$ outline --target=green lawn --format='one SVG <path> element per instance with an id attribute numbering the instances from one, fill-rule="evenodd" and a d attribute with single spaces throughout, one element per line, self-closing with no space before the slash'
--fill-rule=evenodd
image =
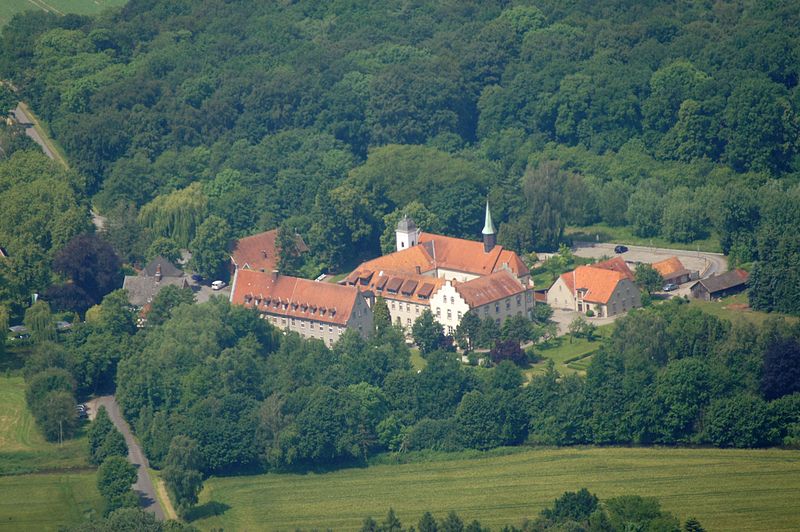
<path id="1" fill-rule="evenodd" d="M 33 531 L 58 530 L 60 525 L 76 524 L 86 520 L 90 515 L 99 515 L 103 506 L 102 499 L 96 487 L 95 472 L 84 472 L 18 475 L 0 477 L 0 531 Z"/>
<path id="2" fill-rule="evenodd" d="M 796 321 L 800 318 L 777 313 L 770 313 L 753 310 L 749 308 L 748 298 L 746 293 L 742 293 L 725 298 L 719 301 L 704 301 L 690 298 L 690 304 L 698 307 L 702 310 L 717 317 L 733 321 L 739 319 L 743 319 L 758 325 L 762 324 L 769 316 L 783 317 L 791 321 Z"/>
<path id="3" fill-rule="evenodd" d="M 0 475 L 4 475 L 61 469 L 80 469 L 89 467 L 86 456 L 86 436 L 65 441 L 63 446 L 45 441 L 35 424 L 25 404 L 24 396 L 25 384 L 21 377 L 0 377 Z"/>
<path id="4" fill-rule="evenodd" d="M 696 241 L 689 243 L 682 243 L 672 242 L 659 237 L 643 238 L 634 235 L 629 226 L 613 227 L 604 224 L 596 224 L 591 226 L 575 227 L 566 227 L 565 236 L 580 241 L 588 241 L 613 242 L 623 244 L 687 250 L 695 250 L 721 253 L 721 247 L 717 236 L 713 235 L 706 239 Z"/>
<path id="5" fill-rule="evenodd" d="M 422 357 L 418 348 L 410 348 L 411 356 L 410 358 L 412 367 L 415 370 L 420 371 L 427 366 L 427 361 Z"/>
<path id="6" fill-rule="evenodd" d="M 2 0 L 0 3 L 0 28 L 6 25 L 14 14 L 26 10 L 39 10 L 58 14 L 73 13 L 90 15 L 99 13 L 107 8 L 124 5 L 128 0 Z"/>
<path id="7" fill-rule="evenodd" d="M 584 338 L 576 338 L 571 341 L 569 335 L 561 336 L 544 344 L 539 344 L 534 347 L 536 354 L 545 358 L 540 362 L 536 363 L 524 372 L 529 380 L 534 375 L 544 373 L 548 360 L 554 360 L 556 371 L 563 375 L 579 372 L 584 372 L 589 363 L 591 356 L 602 344 L 602 338 L 608 337 L 613 330 L 613 323 L 598 327 L 594 341 L 589 341 Z"/>
<path id="8" fill-rule="evenodd" d="M 564 491 L 586 487 L 602 499 L 627 494 L 658 496 L 664 508 L 683 519 L 695 515 L 708 530 L 800 530 L 800 514 L 797 510 L 797 494 L 800 489 L 800 451 L 639 448 L 570 448 L 532 450 L 477 458 L 459 458 L 400 465 L 378 465 L 323 474 L 273 474 L 210 479 L 202 493 L 199 514 L 208 514 L 192 523 L 202 529 L 223 528 L 227 531 L 264 529 L 273 530 L 309 529 L 330 527 L 337 530 L 357 529 L 366 515 L 381 519 L 391 506 L 406 526 L 414 524 L 425 510 L 441 517 L 453 509 L 466 521 L 476 519 L 496 530 L 503 524 L 519 524 L 525 517 L 534 517 Z"/>

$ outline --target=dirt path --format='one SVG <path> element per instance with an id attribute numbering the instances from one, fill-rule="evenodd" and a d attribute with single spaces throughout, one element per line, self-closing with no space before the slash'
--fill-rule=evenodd
<path id="1" fill-rule="evenodd" d="M 89 402 L 89 417 L 93 419 L 100 406 L 104 406 L 114 424 L 124 437 L 129 449 L 128 460 L 138 468 L 137 480 L 133 487 L 134 491 L 139 495 L 141 508 L 154 514 L 157 520 L 164 520 L 165 514 L 159 502 L 154 485 L 148 471 L 149 465 L 147 459 L 138 443 L 133 436 L 127 422 L 122 416 L 114 395 L 97 397 Z"/>

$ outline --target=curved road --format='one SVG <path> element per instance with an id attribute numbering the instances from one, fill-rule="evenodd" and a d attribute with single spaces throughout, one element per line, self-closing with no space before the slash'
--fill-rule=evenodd
<path id="1" fill-rule="evenodd" d="M 660 248 L 646 246 L 626 245 L 629 250 L 621 255 L 614 252 L 615 243 L 608 243 L 575 242 L 573 252 L 578 256 L 590 258 L 595 258 L 620 256 L 628 262 L 638 262 L 653 263 L 676 255 L 687 269 L 698 271 L 700 278 L 705 278 L 715 274 L 720 274 L 726 272 L 728 268 L 727 259 L 723 254 L 717 253 Z"/>
<path id="2" fill-rule="evenodd" d="M 98 397 L 89 402 L 90 417 L 93 418 L 99 406 L 105 406 L 109 416 L 119 431 L 123 434 L 129 450 L 128 459 L 137 469 L 137 480 L 133 487 L 134 491 L 139 495 L 142 509 L 155 514 L 156 520 L 165 520 L 165 515 L 156 495 L 156 491 L 148 472 L 149 464 L 140 446 L 133 436 L 128 424 L 121 414 L 119 406 L 114 395 Z"/>

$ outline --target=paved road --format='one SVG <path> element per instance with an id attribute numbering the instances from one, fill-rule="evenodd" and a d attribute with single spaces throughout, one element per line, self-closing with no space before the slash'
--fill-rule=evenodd
<path id="1" fill-rule="evenodd" d="M 129 449 L 128 460 L 137 467 L 138 473 L 137 480 L 133 487 L 135 492 L 139 495 L 141 507 L 148 512 L 154 513 L 157 520 L 164 520 L 164 512 L 156 495 L 156 491 L 148 472 L 149 464 L 141 448 L 134 438 L 126 421 L 122 416 L 118 405 L 113 395 L 99 397 L 89 402 L 89 415 L 92 419 L 100 406 L 105 406 L 109 416 L 119 431 L 123 434 Z"/>
<path id="2" fill-rule="evenodd" d="M 52 159 L 56 159 L 55 155 L 45 143 L 34 127 L 32 119 L 27 114 L 20 104 L 13 111 L 15 118 L 20 125 L 25 128 L 26 134 L 29 137 L 38 144 L 39 144 L 46 155 Z"/>
<path id="3" fill-rule="evenodd" d="M 722 254 L 640 246 L 627 246 L 629 250 L 622 254 L 615 254 L 614 249 L 615 243 L 592 243 L 576 242 L 573 250 L 576 256 L 591 258 L 599 258 L 603 256 L 613 257 L 619 255 L 627 262 L 654 263 L 676 255 L 687 269 L 699 271 L 702 278 L 707 277 L 713 274 L 724 273 L 728 269 L 726 257 Z"/>

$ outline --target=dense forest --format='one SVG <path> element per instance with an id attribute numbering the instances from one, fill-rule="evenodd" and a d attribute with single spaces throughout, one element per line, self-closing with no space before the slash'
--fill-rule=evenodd
<path id="1" fill-rule="evenodd" d="M 723 321 L 677 299 L 621 318 L 588 367 L 586 376 L 559 376 L 551 367 L 525 385 L 522 371 L 510 360 L 501 361 L 491 368 L 463 365 L 451 354 L 437 349 L 425 355 L 427 363 L 423 370 L 412 369 L 402 331 L 385 320 L 366 340 L 350 330 L 332 348 L 317 340 L 305 340 L 294 333 L 283 335 L 252 311 L 218 298 L 200 305 L 159 294 L 157 304 L 164 313 L 163 323 L 136 331 L 133 314 L 119 291 L 111 293 L 67 339 L 39 338 L 25 366 L 32 408 L 51 400 L 65 401 L 116 385 L 116 397 L 138 435 L 153 466 L 163 467 L 176 441 L 196 449 L 194 468 L 205 474 L 318 469 L 365 463 L 373 454 L 390 451 L 485 449 L 508 445 L 639 444 L 700 444 L 724 447 L 800 446 L 800 324 L 770 319 L 762 325 Z M 51 416 L 36 421 L 52 430 Z"/>
<path id="2" fill-rule="evenodd" d="M 33 225 L 37 214 L 0 212 L 0 243 L 20 262 L 0 266 L 16 310 L 28 294 L 64 277 L 50 271 L 52 255 L 87 221 L 89 203 L 109 218 L 105 236 L 125 263 L 142 260 L 156 241 L 176 247 L 188 247 L 206 218 L 214 214 L 216 233 L 234 237 L 281 225 L 302 234 L 313 250 L 303 273 L 344 269 L 356 258 L 378 254 L 382 235 L 410 204 L 427 228 L 473 239 L 480 231 L 480 208 L 488 196 L 499 223 L 499 242 L 521 252 L 556 249 L 568 225 L 627 225 L 640 237 L 660 236 L 672 242 L 691 242 L 713 236 L 735 264 L 752 265 L 751 305 L 766 310 L 800 312 L 800 189 L 799 122 L 800 8 L 796 2 L 560 2 L 457 1 L 443 2 L 296 2 L 132 0 L 123 9 L 95 18 L 29 12 L 15 17 L 0 38 L 0 75 L 19 88 L 15 96 L 1 86 L 2 101 L 22 97 L 43 117 L 66 152 L 78 179 L 52 199 L 76 204 L 64 234 L 21 238 L 8 228 Z M 11 190 L 0 182 L 3 206 L 39 202 L 41 192 Z M 27 145 L 8 127 L 0 137 L 5 157 Z"/>

